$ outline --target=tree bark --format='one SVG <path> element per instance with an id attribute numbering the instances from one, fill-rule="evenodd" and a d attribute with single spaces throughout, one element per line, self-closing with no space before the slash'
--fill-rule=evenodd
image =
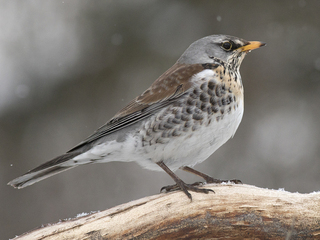
<path id="1" fill-rule="evenodd" d="M 219 185 L 212 184 L 204 186 L 216 192 L 207 194 L 191 192 L 193 198 L 192 202 L 180 191 L 159 194 L 134 201 L 100 212 L 42 227 L 16 238 L 20 240 L 32 239 L 45 240 L 68 239 L 180 239 L 284 239 L 320 239 L 320 192 L 307 194 L 294 193 L 278 190 L 264 189 L 248 185 L 223 184 Z"/>

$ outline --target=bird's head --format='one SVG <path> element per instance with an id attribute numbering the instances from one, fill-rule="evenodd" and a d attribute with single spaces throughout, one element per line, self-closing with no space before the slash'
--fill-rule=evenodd
<path id="1" fill-rule="evenodd" d="M 243 39 L 231 36 L 225 35 L 211 35 L 198 40 L 191 44 L 188 49 L 184 52 L 180 58 L 179 57 L 178 63 L 191 64 L 198 64 L 222 62 L 226 63 L 233 69 L 239 69 L 241 63 L 247 53 L 255 49 L 265 45 L 265 43 L 257 41 L 247 41 Z"/>

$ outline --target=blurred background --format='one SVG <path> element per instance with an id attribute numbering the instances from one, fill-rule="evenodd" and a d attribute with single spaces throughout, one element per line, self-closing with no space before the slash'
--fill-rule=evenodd
<path id="1" fill-rule="evenodd" d="M 249 54 L 242 64 L 241 73 L 245 89 L 245 112 L 243 120 L 234 138 L 218 150 L 206 161 L 195 168 L 219 179 L 241 179 L 244 183 L 272 189 L 283 188 L 288 191 L 304 193 L 319 191 L 320 173 L 320 131 L 319 127 L 320 111 L 320 2 L 315 0 L 259 1 L 255 0 L 237 1 L 178 1 L 134 0 L 100 1 L 52 0 L 8 1 L 0 0 L 0 210 L 0 237 L 7 240 L 44 224 L 75 216 L 79 213 L 102 210 L 133 200 L 158 193 L 162 186 L 174 183 L 166 173 L 143 170 L 135 163 L 113 163 L 84 166 L 60 174 L 24 189 L 17 190 L 7 186 L 7 182 L 46 161 L 70 149 L 111 118 L 116 112 L 148 87 L 159 76 L 173 64 L 190 44 L 201 37 L 213 34 L 229 34 L 249 40 L 265 41 L 268 45 Z M 201 179 L 178 170 L 178 175 L 188 183 Z"/>

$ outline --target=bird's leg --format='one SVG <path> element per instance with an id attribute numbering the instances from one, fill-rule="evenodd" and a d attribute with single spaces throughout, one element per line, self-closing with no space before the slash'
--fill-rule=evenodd
<path id="1" fill-rule="evenodd" d="M 190 173 L 194 174 L 203 178 L 206 182 L 207 183 L 223 183 L 232 182 L 236 184 L 242 184 L 241 180 L 236 179 L 228 180 L 223 180 L 212 178 L 212 177 L 198 171 L 194 169 L 187 166 L 183 166 L 185 167 L 181 167 L 180 169 Z M 199 183 L 198 181 L 197 183 Z"/>
<path id="2" fill-rule="evenodd" d="M 192 197 L 188 190 L 198 192 L 205 193 L 214 192 L 213 190 L 209 189 L 204 189 L 196 187 L 194 184 L 187 184 L 182 181 L 179 177 L 166 166 L 163 161 L 159 161 L 161 162 L 157 162 L 157 163 L 166 173 L 170 175 L 170 176 L 176 183 L 176 185 L 164 186 L 166 187 L 161 188 L 161 192 L 162 190 L 166 190 L 166 192 L 177 190 L 181 190 L 186 194 L 188 198 L 192 201 Z"/>

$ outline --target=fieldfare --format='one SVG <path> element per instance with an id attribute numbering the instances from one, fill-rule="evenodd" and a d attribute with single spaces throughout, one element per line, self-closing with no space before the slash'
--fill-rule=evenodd
<path id="1" fill-rule="evenodd" d="M 248 52 L 265 45 L 265 43 L 254 41 L 248 41 L 235 37 L 224 35 L 212 35 L 193 42 L 173 66 L 164 73 L 146 90 L 132 101 L 103 126 L 98 129 L 90 136 L 66 153 L 47 162 L 8 183 L 15 188 L 23 188 L 63 171 L 85 164 L 119 161 L 126 162 L 135 161 L 143 167 L 150 170 L 159 171 L 163 170 L 169 174 L 177 184 L 163 188 L 168 191 L 180 189 L 191 199 L 190 191 L 207 193 L 213 190 L 201 188 L 194 184 L 186 184 L 174 173 L 178 168 L 195 174 L 203 178 L 210 183 L 218 183 L 223 181 L 211 177 L 195 170 L 191 167 L 205 160 L 222 145 L 234 135 L 241 121 L 244 109 L 242 80 L 239 72 L 240 64 Z"/>

